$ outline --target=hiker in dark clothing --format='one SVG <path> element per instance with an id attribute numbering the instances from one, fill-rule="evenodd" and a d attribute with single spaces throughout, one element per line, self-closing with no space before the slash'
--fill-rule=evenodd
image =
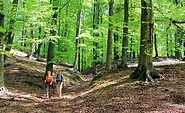
<path id="1" fill-rule="evenodd" d="M 61 74 L 61 70 L 58 70 L 58 72 L 56 76 L 56 87 L 58 96 L 61 97 L 62 91 L 63 86 L 62 86 L 64 82 L 64 77 L 62 73 Z"/>

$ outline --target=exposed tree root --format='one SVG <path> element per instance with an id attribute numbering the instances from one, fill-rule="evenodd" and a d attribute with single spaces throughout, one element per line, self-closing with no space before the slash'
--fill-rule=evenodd
<path id="1" fill-rule="evenodd" d="M 0 88 L 0 92 L 8 92 L 8 90 L 5 86 L 1 86 Z"/>
<path id="2" fill-rule="evenodd" d="M 152 70 L 140 68 L 141 69 L 137 68 L 130 76 L 131 79 L 136 79 L 148 82 L 148 81 L 152 81 L 153 82 L 155 78 L 160 78 L 160 75 L 156 70 L 152 69 Z"/>

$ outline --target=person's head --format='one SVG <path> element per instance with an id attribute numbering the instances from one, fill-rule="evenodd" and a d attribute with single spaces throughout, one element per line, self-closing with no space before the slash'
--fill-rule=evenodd
<path id="1" fill-rule="evenodd" d="M 58 74 L 62 73 L 61 72 L 61 70 L 58 70 Z"/>
<path id="2" fill-rule="evenodd" d="M 48 75 L 51 75 L 51 71 L 47 71 Z"/>

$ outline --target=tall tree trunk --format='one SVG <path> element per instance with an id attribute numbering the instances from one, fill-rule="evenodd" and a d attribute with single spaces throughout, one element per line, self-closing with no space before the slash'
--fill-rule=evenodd
<path id="1" fill-rule="evenodd" d="M 12 15 L 10 19 L 9 28 L 9 30 L 6 38 L 5 39 L 7 44 L 6 45 L 5 51 L 6 49 L 6 51 L 10 51 L 12 47 L 14 36 L 14 32 L 13 34 L 14 29 L 14 25 L 15 21 L 17 8 L 18 2 L 18 0 L 13 0 L 12 6 L 13 4 L 11 11 L 11 15 Z M 7 57 L 5 54 L 4 59 L 6 62 Z"/>
<path id="2" fill-rule="evenodd" d="M 181 50 L 182 42 L 182 37 L 183 39 L 182 35 L 183 37 L 181 29 L 179 28 L 178 27 L 175 35 L 175 57 L 176 59 L 180 59 L 182 56 Z"/>
<path id="3" fill-rule="evenodd" d="M 38 57 L 39 55 L 40 57 L 40 51 L 43 43 L 41 41 L 38 45 L 38 47 L 35 52 L 34 54 Z M 41 39 L 41 32 L 42 28 L 40 26 L 39 29 L 39 37 L 37 38 Z"/>
<path id="4" fill-rule="evenodd" d="M 10 20 L 9 27 L 9 29 L 6 41 L 7 41 L 8 46 L 7 46 L 6 50 L 9 51 L 11 50 L 11 44 L 13 44 L 14 35 L 13 30 L 14 32 L 14 26 L 16 15 L 17 8 L 18 4 L 18 0 L 13 0 L 12 6 L 13 5 L 11 10 L 11 14 L 12 16 Z"/>
<path id="5" fill-rule="evenodd" d="M 60 16 L 61 12 L 61 8 L 59 8 L 59 10 L 58 14 L 59 12 L 58 17 L 58 36 L 60 37 L 61 35 L 61 23 L 60 19 L 61 17 Z M 61 52 L 61 40 L 59 37 L 58 42 L 58 52 Z"/>
<path id="6" fill-rule="evenodd" d="M 31 28 L 30 40 L 31 39 L 30 45 L 30 49 L 28 55 L 28 56 L 31 60 L 33 56 L 34 44 L 33 39 L 34 41 L 34 31 L 32 30 L 34 30 L 33 26 L 34 27 L 32 22 L 30 26 Z"/>
<path id="7" fill-rule="evenodd" d="M 114 13 L 113 10 L 114 12 L 114 0 L 110 0 L 109 3 L 109 21 L 108 34 L 107 49 L 107 54 L 106 65 L 106 69 L 107 71 L 111 70 L 112 56 L 112 41 L 113 27 L 111 16 L 112 17 Z"/>
<path id="8" fill-rule="evenodd" d="M 68 19 L 65 19 L 64 30 L 63 37 L 67 37 L 68 29 Z M 68 15 L 69 11 L 69 5 L 67 5 L 66 8 L 66 18 L 68 18 L 68 17 L 69 13 Z"/>
<path id="9" fill-rule="evenodd" d="M 116 28 L 114 32 L 114 60 L 118 66 L 119 55 L 118 44 L 120 40 L 119 31 L 119 26 L 116 26 Z M 118 13 L 119 15 L 122 6 L 121 4 L 119 5 L 114 6 L 116 7 L 115 10 L 115 14 Z"/>
<path id="10" fill-rule="evenodd" d="M 158 55 L 157 42 L 157 38 L 155 32 L 154 35 L 154 40 L 155 52 L 155 56 L 157 59 Z"/>
<path id="11" fill-rule="evenodd" d="M 93 75 L 97 75 L 97 66 L 98 52 L 97 51 L 98 47 L 98 43 L 96 38 L 100 37 L 99 36 L 99 33 L 97 33 L 99 22 L 99 9 L 100 11 L 99 7 L 100 3 L 99 5 L 99 1 L 95 0 L 94 7 L 93 22 L 93 31 L 94 29 L 95 33 L 93 33 L 94 38 L 95 36 L 95 41 L 93 43 L 93 47 L 94 45 L 93 50 Z"/>
<path id="12" fill-rule="evenodd" d="M 185 61 L 185 40 L 183 43 L 184 55 L 183 61 Z"/>
<path id="13" fill-rule="evenodd" d="M 84 64 L 85 58 L 85 50 L 86 49 L 82 48 L 82 59 L 81 63 L 82 61 L 82 66 L 80 67 L 82 67 L 81 71 L 84 71 L 85 69 L 85 62 Z M 84 38 L 83 37 L 82 42 L 84 45 L 85 43 Z"/>
<path id="14" fill-rule="evenodd" d="M 119 39 L 118 31 L 119 33 L 118 28 L 117 26 L 116 29 L 116 34 L 114 31 L 114 60 L 117 61 L 119 60 L 119 58 L 118 45 L 117 46 Z"/>
<path id="15" fill-rule="evenodd" d="M 172 33 L 170 32 L 169 36 L 170 34 L 170 45 L 172 45 L 173 42 L 172 37 Z M 171 46 L 170 48 L 170 57 L 173 57 L 173 51 Z"/>
<path id="16" fill-rule="evenodd" d="M 132 63 L 133 57 L 133 37 L 131 36 L 130 51 L 130 63 Z"/>
<path id="17" fill-rule="evenodd" d="M 166 38 L 166 45 L 167 57 L 169 57 L 169 35 L 167 33 Z"/>
<path id="18" fill-rule="evenodd" d="M 80 55 L 80 46 L 79 48 L 80 40 L 79 38 L 81 26 L 81 9 L 79 9 L 77 16 L 77 24 L 76 33 L 76 37 L 75 41 L 76 39 L 75 48 L 76 46 L 75 53 L 75 60 L 73 65 L 75 69 L 79 71 L 80 70 L 80 66 L 79 68 L 80 64 L 79 66 L 80 62 L 80 57 L 79 59 Z"/>
<path id="19" fill-rule="evenodd" d="M 149 1 L 143 0 L 141 0 L 141 5 L 142 3 L 141 10 L 141 32 L 140 49 L 140 54 L 138 67 L 136 69 L 130 76 L 131 79 L 138 79 L 144 81 L 153 81 L 153 78 L 157 78 L 161 77 L 159 75 L 154 69 L 152 62 L 153 43 L 153 24 L 154 24 L 152 20 L 153 18 L 153 5 L 152 0 L 147 0 Z"/>
<path id="20" fill-rule="evenodd" d="M 43 49 L 44 53 L 43 57 L 46 58 L 46 53 L 47 55 L 46 50 L 46 43 L 44 43 L 43 47 L 44 45 Z M 46 31 L 44 34 L 44 38 L 46 38 Z"/>
<path id="21" fill-rule="evenodd" d="M 68 26 L 69 22 L 67 18 L 69 17 L 69 5 L 67 3 L 66 10 L 66 15 L 65 26 L 64 30 L 63 37 L 67 38 L 69 34 L 68 35 L 69 31 L 68 33 L 68 28 L 69 24 Z M 64 52 L 65 52 L 69 51 L 67 47 L 67 44 L 64 44 Z M 70 59 L 69 60 L 69 56 L 66 56 L 66 62 L 68 63 Z"/>
<path id="22" fill-rule="evenodd" d="M 1 30 L 0 31 L 0 92 L 5 91 L 6 90 L 4 82 L 4 54 L 1 53 L 4 51 L 4 42 L 3 44 L 4 40 L 3 42 L 4 38 L 3 40 L 4 36 L 4 32 Z M 0 0 L 0 11 L 1 9 L 0 16 L 0 26 L 2 30 L 3 27 L 4 29 L 4 22 L 3 7 L 3 0 Z"/>
<path id="23" fill-rule="evenodd" d="M 103 58 L 104 58 L 105 54 L 104 56 L 104 42 L 102 41 L 103 42 L 99 45 L 101 45 L 100 48 L 101 54 L 99 56 Z M 100 24 L 103 24 L 103 15 L 100 15 Z M 101 37 L 104 37 L 104 33 L 102 31 L 100 34 Z M 98 12 L 103 12 L 103 8 L 100 7 L 100 11 Z M 103 64 L 106 62 L 103 60 L 100 62 Z"/>
<path id="24" fill-rule="evenodd" d="M 122 60 L 121 64 L 122 68 L 127 68 L 128 67 L 127 60 L 128 52 L 127 54 L 128 46 L 128 8 L 129 2 L 128 4 L 129 0 L 125 0 L 124 7 L 124 22 L 123 27 L 124 25 L 123 29 L 123 33 L 122 46 Z"/>
<path id="25" fill-rule="evenodd" d="M 47 62 L 45 76 L 47 75 L 47 71 L 49 71 L 53 72 L 53 65 L 54 51 L 55 46 L 54 42 L 55 44 L 54 40 L 50 39 L 48 49 L 47 58 Z M 56 7 L 56 4 L 54 4 L 56 1 L 57 0 L 53 0 L 53 4 L 52 2 L 53 6 L 53 10 L 56 12 L 53 14 L 52 21 L 53 26 L 56 26 L 57 22 L 57 15 L 56 10 L 57 12 L 58 7 Z M 56 31 L 54 27 L 51 31 L 51 35 L 54 36 L 56 36 Z"/>
<path id="26" fill-rule="evenodd" d="M 26 32 L 25 28 L 23 28 L 22 33 L 22 39 L 21 46 L 24 47 L 26 46 L 25 39 L 26 41 Z"/>
<path id="27" fill-rule="evenodd" d="M 25 40 L 26 42 L 26 32 L 25 25 L 23 25 L 22 28 L 22 39 L 21 46 L 24 47 L 26 46 Z M 23 7 L 25 10 L 25 1 L 23 1 Z M 25 22 L 26 18 L 26 17 L 23 16 L 23 22 Z"/>

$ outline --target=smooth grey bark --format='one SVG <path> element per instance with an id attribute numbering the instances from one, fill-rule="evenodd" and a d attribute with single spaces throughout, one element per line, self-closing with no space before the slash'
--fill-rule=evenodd
<path id="1" fill-rule="evenodd" d="M 128 48 L 128 10 L 129 0 L 123 0 L 125 1 L 124 4 L 124 17 L 123 32 L 122 47 L 122 60 L 121 64 L 122 68 L 127 68 L 128 66 L 127 62 L 128 54 L 127 52 Z"/>
<path id="2" fill-rule="evenodd" d="M 177 59 L 181 59 L 182 58 L 182 54 L 181 49 L 182 43 L 183 33 L 181 29 L 179 28 L 177 28 L 177 30 L 175 34 L 175 58 Z"/>
<path id="3" fill-rule="evenodd" d="M 99 33 L 97 33 L 98 28 L 99 30 L 98 24 L 99 26 L 99 17 L 100 19 L 99 15 L 100 17 L 99 13 L 100 9 L 100 4 L 98 0 L 95 0 L 94 7 L 93 22 L 93 30 L 97 32 L 93 33 L 94 38 L 95 36 L 95 41 L 93 41 L 93 47 L 94 45 L 93 50 L 93 75 L 97 75 L 97 66 L 98 52 L 97 53 L 98 45 L 99 45 L 96 39 L 97 38 L 99 37 Z"/>
<path id="4" fill-rule="evenodd" d="M 153 44 L 153 36 L 154 30 L 153 26 L 154 24 L 152 20 L 153 18 L 153 2 L 152 0 L 148 0 L 146 3 L 146 0 L 141 0 L 142 7 L 141 10 L 141 31 L 140 48 L 140 54 L 138 67 L 136 69 L 130 76 L 131 79 L 136 79 L 144 81 L 154 81 L 154 78 L 159 78 L 160 76 L 154 68 L 152 62 Z"/>
<path id="5" fill-rule="evenodd" d="M 30 39 L 31 39 L 29 52 L 28 55 L 28 56 L 31 60 L 33 56 L 34 46 L 34 41 L 33 43 L 34 37 L 34 27 L 32 22 L 30 26 L 31 28 Z"/>
<path id="6" fill-rule="evenodd" d="M 80 46 L 79 48 L 80 41 L 79 37 L 81 28 L 81 12 L 82 14 L 80 7 L 77 14 L 77 24 L 76 33 L 76 37 L 75 41 L 76 39 L 75 48 L 75 57 L 73 66 L 74 68 L 75 69 L 79 71 L 80 71 Z"/>
<path id="7" fill-rule="evenodd" d="M 7 41 L 8 46 L 7 46 L 6 50 L 9 51 L 11 50 L 11 44 L 13 44 L 14 35 L 13 30 L 14 32 L 14 26 L 16 15 L 17 8 L 18 4 L 18 0 L 13 0 L 12 6 L 13 4 L 11 11 L 12 16 L 11 16 L 9 25 L 9 29 L 6 41 Z"/>
<path id="8" fill-rule="evenodd" d="M 4 42 L 3 44 L 4 40 L 4 33 L 1 29 L 2 32 L 0 32 L 0 92 L 2 92 L 6 91 L 5 85 L 4 82 L 4 54 L 1 53 L 4 51 Z M 3 28 L 4 28 L 4 15 L 1 11 L 0 16 L 0 27 Z M 3 0 L 0 0 L 0 10 L 3 11 Z"/>
<path id="9" fill-rule="evenodd" d="M 54 51 L 55 46 L 54 42 L 55 44 L 54 40 L 50 39 L 48 49 L 47 58 L 47 62 L 46 66 L 45 77 L 47 75 L 47 71 L 49 71 L 53 72 L 53 65 Z M 57 15 L 56 10 L 57 12 L 58 6 L 57 8 L 55 3 L 54 5 L 55 2 L 56 4 L 56 0 L 53 0 L 52 4 L 53 4 L 53 10 L 56 12 L 53 14 L 52 21 L 53 26 L 55 26 L 57 23 Z M 51 35 L 52 36 L 56 36 L 56 30 L 54 28 L 50 31 Z"/>
<path id="10" fill-rule="evenodd" d="M 155 52 L 155 56 L 157 59 L 158 55 L 157 42 L 157 36 L 154 32 L 154 42 Z"/>
<path id="11" fill-rule="evenodd" d="M 109 23 L 108 27 L 109 25 L 108 29 L 108 33 L 107 48 L 107 52 L 106 65 L 106 69 L 107 71 L 111 70 L 112 66 L 111 67 L 112 59 L 112 42 L 113 28 L 112 19 L 111 18 L 114 14 L 113 10 L 114 12 L 114 0 L 110 0 L 109 3 Z"/>
<path id="12" fill-rule="evenodd" d="M 12 5 L 13 5 L 11 11 L 11 16 L 9 26 L 7 37 L 5 38 L 6 42 L 6 46 L 5 50 L 8 51 L 10 51 L 12 47 L 14 36 L 14 32 L 13 34 L 14 29 L 14 25 L 15 21 L 17 8 L 18 4 L 18 0 L 13 0 Z M 7 58 L 8 58 L 5 54 L 4 58 L 5 62 Z"/>
<path id="13" fill-rule="evenodd" d="M 38 48 L 36 49 L 34 54 L 38 57 L 39 55 L 40 57 L 40 51 L 43 43 L 41 41 L 38 45 Z M 41 39 L 41 32 L 42 28 L 40 26 L 39 29 L 39 37 L 37 38 Z"/>

